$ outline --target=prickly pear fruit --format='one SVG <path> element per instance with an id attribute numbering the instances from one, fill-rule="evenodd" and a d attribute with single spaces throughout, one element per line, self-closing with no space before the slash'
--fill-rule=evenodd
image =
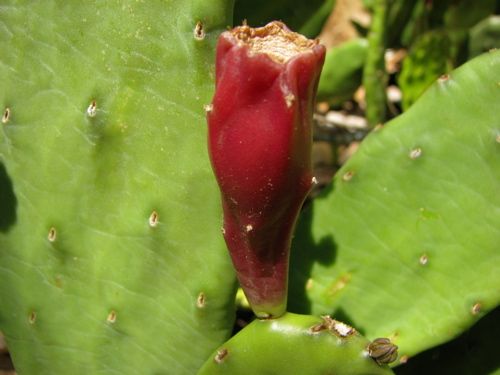
<path id="1" fill-rule="evenodd" d="M 324 60 L 325 48 L 314 41 L 291 31 L 281 22 L 273 22 L 263 27 L 254 29 L 246 25 L 224 32 L 218 40 L 216 63 L 216 89 L 212 105 L 208 106 L 208 144 L 211 161 L 222 195 L 224 218 L 223 232 L 241 285 L 257 317 L 276 317 L 282 315 L 286 308 L 288 262 L 291 237 L 299 210 L 312 185 L 311 154 L 311 124 L 313 105 L 320 71 Z"/>
<path id="2" fill-rule="evenodd" d="M 397 347 L 385 339 L 384 346 L 375 350 L 371 349 L 373 345 L 377 345 L 380 341 L 371 343 L 354 329 L 346 324 L 326 316 L 321 319 L 313 316 L 287 313 L 280 318 L 271 320 L 255 320 L 236 335 L 217 349 L 201 368 L 198 375 L 233 374 L 245 375 L 250 374 L 266 374 L 270 375 L 287 374 L 313 375 L 320 374 L 353 375 L 389 375 L 393 373 L 387 365 L 373 357 L 373 353 L 378 354 L 396 353 Z"/>

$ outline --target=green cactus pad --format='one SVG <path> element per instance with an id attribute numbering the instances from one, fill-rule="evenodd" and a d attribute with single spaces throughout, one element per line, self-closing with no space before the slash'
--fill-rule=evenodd
<path id="1" fill-rule="evenodd" d="M 392 374 L 391 370 L 385 365 L 379 365 L 368 355 L 367 348 L 370 342 L 350 327 L 344 324 L 327 318 L 323 321 L 317 317 L 288 313 L 278 319 L 266 320 L 255 320 L 227 342 L 216 350 L 201 369 L 198 375 L 228 374 L 249 375 L 260 374 L 273 375 L 292 374 L 311 375 L 324 374 L 347 375 L 375 375 Z M 340 332 L 335 331 L 337 325 Z"/>
<path id="2" fill-rule="evenodd" d="M 232 1 L 106 1 L 69 2 L 63 1 L 5 2 L 0 9 L 1 23 L 0 105 L 4 114 L 0 128 L 0 323 L 19 374 L 194 374 L 212 350 L 228 338 L 232 325 L 231 309 L 235 286 L 233 273 L 219 229 L 221 220 L 219 195 L 207 157 L 204 103 L 209 103 L 213 89 L 213 52 L 217 35 L 230 23 Z"/>
<path id="3" fill-rule="evenodd" d="M 433 30 L 426 33 L 420 36 L 413 45 L 408 55 L 403 61 L 402 68 L 398 78 L 398 83 L 403 95 L 402 102 L 403 110 L 407 110 L 425 91 L 430 86 L 435 82 L 438 77 L 445 74 L 451 70 L 452 66 L 452 59 L 451 42 L 450 38 L 446 32 Z"/>
<path id="4" fill-rule="evenodd" d="M 470 29 L 469 34 L 468 47 L 469 57 L 471 58 L 495 48 L 500 48 L 500 15 L 493 15 L 483 20 Z"/>
<path id="5" fill-rule="evenodd" d="M 293 246 L 291 263 L 289 309 L 293 312 L 336 315 L 350 322 L 369 338 L 390 337 L 400 349 L 403 359 L 457 336 L 500 302 L 500 253 L 497 248 L 500 241 L 500 119 L 497 112 L 500 101 L 500 50 L 481 56 L 442 78 L 415 103 L 409 111 L 369 135 L 354 156 L 337 174 L 330 189 L 303 212 Z"/>
<path id="6" fill-rule="evenodd" d="M 350 99 L 361 84 L 362 78 L 363 67 L 365 63 L 368 46 L 367 39 L 358 38 L 344 43 L 327 51 L 325 62 L 322 73 L 320 77 L 317 94 L 318 100 L 325 100 L 337 105 L 346 100 Z"/>

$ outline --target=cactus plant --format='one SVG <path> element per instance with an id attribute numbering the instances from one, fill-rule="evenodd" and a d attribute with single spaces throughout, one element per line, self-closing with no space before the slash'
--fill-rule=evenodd
<path id="1" fill-rule="evenodd" d="M 349 326 L 332 319 L 285 313 L 278 319 L 254 321 L 228 342 L 234 318 L 235 275 L 220 232 L 221 213 L 219 194 L 206 151 L 205 110 L 217 112 L 217 106 L 208 106 L 215 76 L 213 51 L 218 34 L 231 24 L 232 0 L 65 2 L 61 0 L 30 2 L 7 0 L 0 6 L 0 83 L 0 323 L 19 374 L 195 374 L 203 365 L 203 373 L 251 372 L 356 373 L 392 373 L 385 365 L 396 357 L 394 342 L 401 348 L 400 362 L 415 363 L 395 370 L 402 374 L 448 370 L 486 375 L 498 370 L 495 336 L 499 299 L 498 245 L 499 200 L 498 196 L 500 127 L 495 105 L 500 98 L 500 52 L 490 53 L 445 76 L 397 120 L 373 132 L 335 179 L 332 187 L 303 211 L 293 249 L 289 306 L 294 312 L 328 314 L 349 322 L 373 342 L 366 341 Z M 493 12 L 497 1 L 490 0 L 475 4 L 468 0 L 417 3 L 409 22 L 392 14 L 408 15 L 414 0 L 408 0 L 388 13 L 388 36 L 408 22 L 401 43 L 410 47 L 412 38 L 431 28 L 450 26 L 453 54 L 462 48 L 467 29 Z M 321 24 L 307 14 L 323 15 L 332 0 L 285 0 L 251 3 L 249 19 L 278 11 L 273 18 L 294 20 L 294 27 Z M 460 339 L 441 347 L 419 354 L 466 331 Z M 284 296 L 275 306 L 274 317 L 284 312 Z M 278 208 L 285 211 L 289 202 L 280 202 Z M 280 282 L 287 287 L 282 266 Z M 308 153 L 299 153 L 306 166 Z"/>
<path id="2" fill-rule="evenodd" d="M 290 308 L 292 312 L 335 315 L 345 319 L 369 337 L 391 337 L 400 349 L 402 362 L 417 353 L 453 338 L 476 322 L 499 303 L 500 263 L 498 223 L 500 219 L 500 197 L 497 193 L 500 179 L 500 126 L 497 107 L 491 104 L 500 101 L 500 51 L 493 51 L 469 62 L 446 76 L 441 77 L 408 111 L 368 136 L 356 154 L 338 173 L 331 187 L 306 210 L 300 219 L 292 251 L 291 267 Z"/>
<path id="3" fill-rule="evenodd" d="M 407 57 L 404 59 L 401 71 L 398 77 L 398 83 L 403 95 L 402 100 L 402 106 L 403 110 L 407 110 L 422 94 L 425 90 L 435 82 L 437 78 L 449 72 L 452 68 L 452 60 L 451 41 L 448 35 L 442 31 L 434 30 L 421 35 L 414 43 Z"/>
<path id="4" fill-rule="evenodd" d="M 404 31 L 412 17 L 416 6 L 420 2 L 417 0 L 401 0 L 399 1 L 392 1 L 390 4 L 390 8 L 387 17 L 387 45 L 391 47 L 404 45 Z"/>
<path id="5" fill-rule="evenodd" d="M 209 102 L 213 84 L 213 52 L 217 35 L 231 22 L 232 1 L 171 1 L 67 2 L 63 1 L 5 2 L 0 9 L 2 22 L 0 36 L 3 53 L 0 66 L 2 118 L 0 133 L 1 230 L 0 235 L 0 324 L 19 374 L 193 374 L 213 349 L 228 337 L 233 326 L 232 300 L 235 289 L 234 273 L 218 231 L 220 212 L 217 188 L 206 153 L 206 130 L 203 105 Z"/>
<path id="6" fill-rule="evenodd" d="M 386 117 L 386 89 L 388 78 L 385 66 L 385 52 L 387 41 L 387 19 L 391 1 L 385 0 L 375 0 L 373 6 L 373 18 L 369 33 L 367 37 L 369 46 L 367 52 L 363 73 L 363 85 L 365 90 L 366 102 L 366 116 L 369 126 L 373 127 L 385 121 Z"/>
<path id="7" fill-rule="evenodd" d="M 359 334 L 356 330 L 327 316 L 322 319 L 311 316 L 287 313 L 279 319 L 269 320 L 256 320 L 235 336 L 216 350 L 201 369 L 198 375 L 233 374 L 245 375 L 256 374 L 267 374 L 271 375 L 292 374 L 315 375 L 319 374 L 356 375 L 364 374 L 377 375 L 392 374 L 391 370 L 385 365 L 379 365 L 369 354 L 370 342 Z"/>

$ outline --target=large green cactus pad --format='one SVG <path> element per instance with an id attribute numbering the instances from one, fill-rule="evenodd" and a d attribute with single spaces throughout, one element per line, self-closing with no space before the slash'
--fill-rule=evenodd
<path id="1" fill-rule="evenodd" d="M 68 2 L 64 1 L 4 2 L 0 8 L 0 42 L 2 53 L 0 68 L 0 105 L 4 113 L 0 131 L 0 217 L 0 260 L 0 330 L 4 331 L 18 374 L 193 374 L 212 350 L 229 336 L 232 320 L 230 308 L 235 279 L 219 231 L 220 220 L 219 197 L 206 154 L 206 134 L 203 105 L 209 102 L 213 87 L 213 51 L 217 34 L 230 23 L 232 5 L 230 0 L 170 1 L 105 1 Z"/>
<path id="2" fill-rule="evenodd" d="M 292 251 L 291 293 L 289 303 L 291 311 L 318 314 L 332 313 L 349 321 L 369 338 L 381 336 L 393 338 L 404 358 L 453 338 L 498 304 L 500 300 L 500 193 L 500 119 L 498 109 L 500 101 L 500 50 L 479 57 L 439 80 L 409 111 L 367 137 L 358 151 L 337 174 L 329 191 L 315 201 L 302 215 Z"/>
<path id="3" fill-rule="evenodd" d="M 346 325 L 327 318 L 324 322 L 318 317 L 288 313 L 278 319 L 266 320 L 255 320 L 227 342 L 217 349 L 201 369 L 198 375 L 254 375 L 258 374 L 275 375 L 291 374 L 312 375 L 324 374 L 347 375 L 389 375 L 393 373 L 386 365 L 380 366 L 368 355 L 367 348 L 370 342 Z M 340 331 L 342 335 L 336 331 L 337 324 L 341 327 Z"/>

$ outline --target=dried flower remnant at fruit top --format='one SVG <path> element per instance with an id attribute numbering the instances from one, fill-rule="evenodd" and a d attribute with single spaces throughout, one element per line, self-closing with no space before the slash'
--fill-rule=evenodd
<path id="1" fill-rule="evenodd" d="M 256 29 L 243 25 L 221 34 L 217 45 L 216 68 L 216 89 L 211 108 L 207 113 L 208 125 L 208 146 L 211 161 L 221 192 L 224 215 L 223 233 L 241 285 L 256 315 L 262 318 L 277 317 L 285 313 L 288 278 L 288 263 L 291 237 L 300 208 L 312 185 L 311 149 L 312 145 L 312 116 L 317 85 L 326 49 L 317 42 L 291 31 L 282 22 L 272 22 L 264 27 Z"/>
<path id="2" fill-rule="evenodd" d="M 318 45 L 318 40 L 310 40 L 300 34 L 292 32 L 286 28 L 284 24 L 280 22 L 273 22 L 262 28 L 252 28 L 247 25 L 234 28 L 231 32 L 234 37 L 238 40 L 240 46 L 248 46 L 250 54 L 265 54 L 273 60 L 279 63 L 285 63 L 291 58 L 302 52 L 309 52 L 314 46 Z"/>

